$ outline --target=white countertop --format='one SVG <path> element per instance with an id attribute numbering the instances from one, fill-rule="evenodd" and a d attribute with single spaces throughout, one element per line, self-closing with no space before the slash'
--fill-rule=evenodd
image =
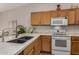
<path id="1" fill-rule="evenodd" d="M 18 37 L 19 38 L 20 37 L 27 36 L 31 36 L 35 37 L 29 40 L 24 43 L 20 44 L 16 43 L 11 43 L 6 41 L 11 40 L 13 39 L 11 38 L 7 38 L 6 36 L 5 41 L 6 42 L 0 42 L 0 55 L 16 55 L 20 53 L 22 51 L 30 44 L 35 40 L 41 35 L 52 35 L 49 33 L 41 33 L 43 34 L 39 33 L 34 33 L 30 34 L 23 34 Z"/>
<path id="2" fill-rule="evenodd" d="M 4 42 L 0 42 L 0 55 L 14 55 L 18 54 L 22 51 L 30 44 L 41 35 L 37 34 L 28 34 L 30 35 L 25 34 L 21 36 L 33 36 L 35 37 L 31 39 L 24 43 L 20 44 L 16 43 Z"/>
<path id="3" fill-rule="evenodd" d="M 35 37 L 31 39 L 26 42 L 21 44 L 15 43 L 5 42 L 7 41 L 3 42 L 0 42 L 0 55 L 16 55 L 20 53 L 22 51 L 30 44 L 35 40 L 41 35 L 53 35 L 50 33 L 34 33 L 30 34 L 23 34 L 18 37 L 27 36 L 33 36 Z M 68 33 L 68 36 L 79 36 L 79 34 L 75 33 Z M 9 41 L 11 38 L 8 38 Z M 7 39 L 6 37 L 5 40 Z"/>

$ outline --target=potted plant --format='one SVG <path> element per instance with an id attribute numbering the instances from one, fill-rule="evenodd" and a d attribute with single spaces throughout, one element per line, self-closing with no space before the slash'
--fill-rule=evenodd
<path id="1" fill-rule="evenodd" d="M 17 33 L 20 34 L 26 33 L 26 28 L 24 26 L 20 25 L 18 25 L 17 28 Z"/>

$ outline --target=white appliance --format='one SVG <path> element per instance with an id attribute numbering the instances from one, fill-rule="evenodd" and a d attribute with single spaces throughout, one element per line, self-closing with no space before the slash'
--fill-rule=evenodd
<path id="1" fill-rule="evenodd" d="M 51 21 L 52 31 L 52 54 L 57 55 L 66 55 L 70 54 L 71 48 L 71 37 L 66 34 L 67 27 L 68 23 L 68 19 L 65 17 L 53 17 L 52 19 L 51 17 Z"/>
<path id="2" fill-rule="evenodd" d="M 62 35 L 64 36 L 60 35 L 58 36 L 53 36 L 52 39 L 52 54 L 59 55 L 66 55 L 70 54 L 71 48 L 71 37 L 67 36 Z"/>
<path id="3" fill-rule="evenodd" d="M 68 19 L 65 17 L 54 17 L 52 18 L 51 19 L 51 26 L 63 26 L 68 25 Z"/>

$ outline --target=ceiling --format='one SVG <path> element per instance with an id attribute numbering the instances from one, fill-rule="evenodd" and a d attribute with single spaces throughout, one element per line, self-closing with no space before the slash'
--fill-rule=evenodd
<path id="1" fill-rule="evenodd" d="M 3 12 L 17 7 L 25 5 L 27 3 L 0 3 L 0 12 Z"/>

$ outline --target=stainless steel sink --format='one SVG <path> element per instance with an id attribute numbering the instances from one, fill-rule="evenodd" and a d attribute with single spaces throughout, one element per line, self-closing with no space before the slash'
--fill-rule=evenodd
<path id="1" fill-rule="evenodd" d="M 22 37 L 12 40 L 6 42 L 18 43 L 23 43 L 31 39 L 32 38 L 34 37 L 32 36 L 26 36 Z"/>

